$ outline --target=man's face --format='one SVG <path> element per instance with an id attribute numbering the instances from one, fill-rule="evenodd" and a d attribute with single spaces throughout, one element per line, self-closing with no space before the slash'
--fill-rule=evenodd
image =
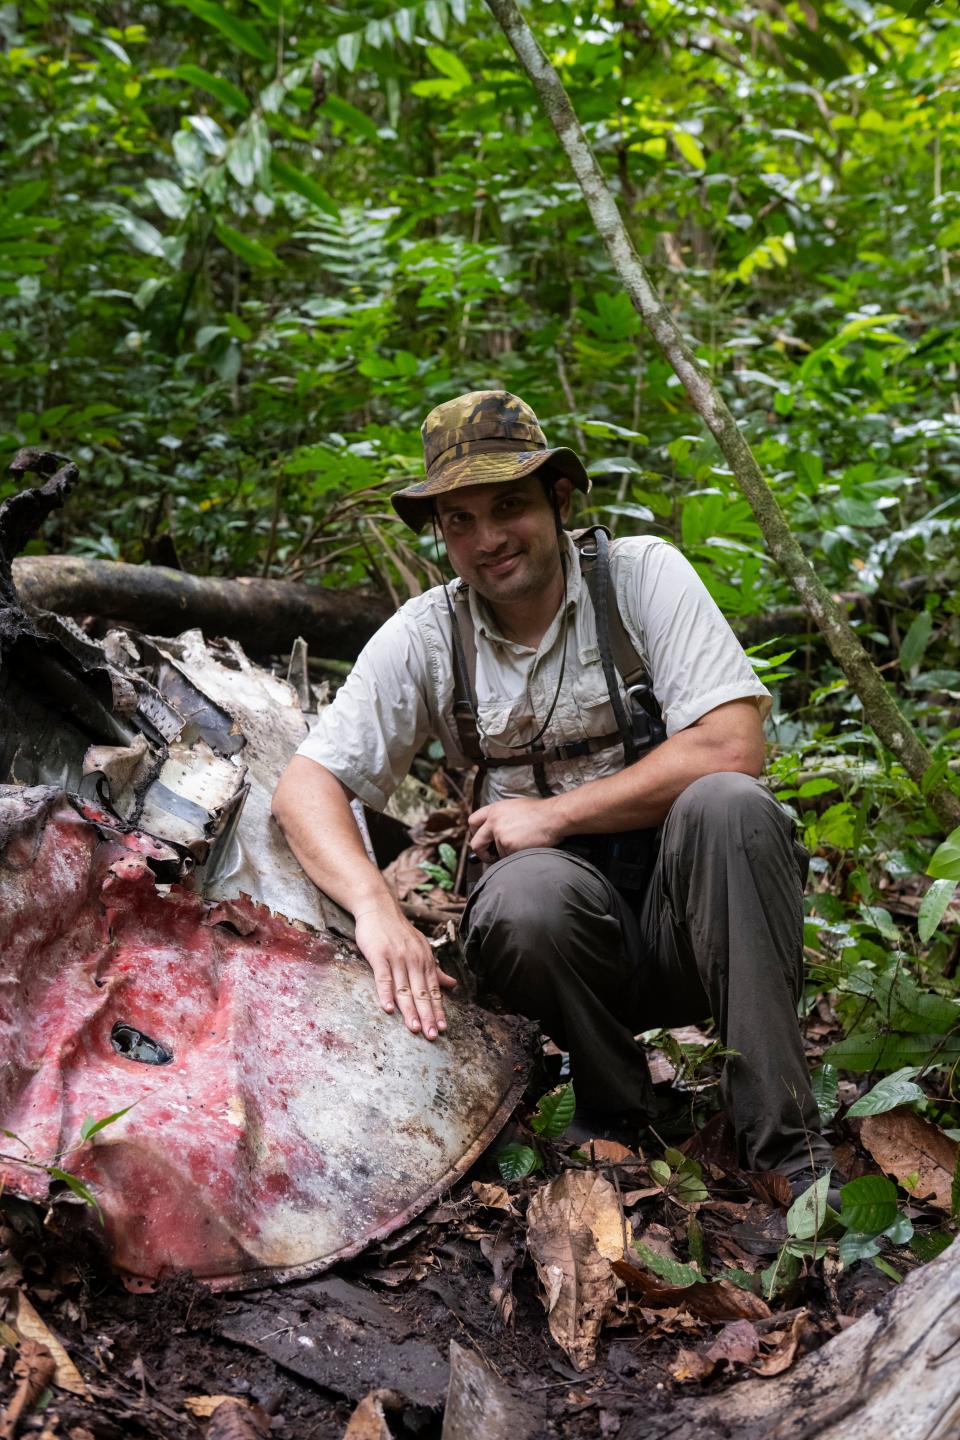
<path id="1" fill-rule="evenodd" d="M 449 557 L 455 572 L 493 606 L 520 603 L 550 588 L 561 571 L 553 509 L 539 477 L 534 475 L 510 484 L 473 485 L 437 496 L 437 512 Z M 563 516 L 569 504 L 570 482 L 563 477 L 555 482 L 558 501 Z"/>

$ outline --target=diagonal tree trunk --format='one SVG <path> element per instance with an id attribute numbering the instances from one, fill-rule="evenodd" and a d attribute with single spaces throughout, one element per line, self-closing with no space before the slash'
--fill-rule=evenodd
<path id="1" fill-rule="evenodd" d="M 757 519 L 769 549 L 798 594 L 802 604 L 823 633 L 834 656 L 862 702 L 865 719 L 917 785 L 931 764 L 930 753 L 901 711 L 897 701 L 797 541 L 746 440 L 712 380 L 700 366 L 654 286 L 629 237 L 615 202 L 561 81 L 513 0 L 487 0 L 488 7 L 507 37 L 556 132 L 582 190 L 593 221 L 628 296 L 681 381 L 693 405 L 716 440 Z M 941 783 L 932 789 L 928 800 L 945 830 L 960 825 L 960 799 Z"/>

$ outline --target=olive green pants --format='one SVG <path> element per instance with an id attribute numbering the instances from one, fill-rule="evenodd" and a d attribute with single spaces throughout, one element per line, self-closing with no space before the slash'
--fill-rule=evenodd
<path id="1" fill-rule="evenodd" d="M 649 1115 L 653 1098 L 648 1069 L 636 1032 L 714 1018 L 723 1044 L 737 1053 L 724 1063 L 721 1094 L 737 1135 L 741 1161 L 747 1168 L 794 1170 L 831 1159 L 809 1083 L 796 1014 L 802 983 L 802 896 L 808 861 L 789 818 L 762 783 L 739 773 L 723 772 L 703 777 L 684 790 L 667 815 L 652 879 L 642 896 L 619 893 L 589 861 L 559 849 L 533 848 L 499 860 L 485 872 L 466 906 L 460 933 L 469 963 L 510 1008 L 536 1021 L 558 1046 L 569 1052 L 578 1104 L 593 1110 Z"/>

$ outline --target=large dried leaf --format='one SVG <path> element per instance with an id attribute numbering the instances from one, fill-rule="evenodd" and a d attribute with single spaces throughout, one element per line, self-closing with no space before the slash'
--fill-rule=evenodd
<path id="1" fill-rule="evenodd" d="M 361 1400 L 351 1416 L 342 1440 L 391 1440 L 391 1431 L 387 1422 L 380 1393 L 375 1391 L 370 1393 Z"/>
<path id="2" fill-rule="evenodd" d="M 673 1306 L 684 1308 L 699 1318 L 712 1321 L 768 1318 L 772 1312 L 764 1300 L 750 1291 L 742 1289 L 724 1280 L 698 1282 L 683 1286 L 668 1285 L 651 1273 L 629 1262 L 614 1261 L 612 1267 L 618 1278 L 633 1292 L 642 1296 L 646 1304 L 652 1306 Z"/>
<path id="3" fill-rule="evenodd" d="M 749 1320 L 738 1320 L 726 1325 L 716 1338 L 696 1350 L 681 1348 L 671 1370 L 674 1380 L 681 1381 L 707 1379 L 722 1362 L 732 1367 L 739 1365 L 749 1365 L 760 1352 L 760 1338 L 754 1325 Z"/>
<path id="4" fill-rule="evenodd" d="M 86 1383 L 63 1345 L 45 1323 L 26 1296 L 20 1293 L 17 1300 L 16 1330 L 23 1339 L 34 1341 L 48 1349 L 53 1359 L 55 1367 L 53 1382 L 57 1387 L 77 1395 L 87 1397 L 89 1392 Z"/>
<path id="5" fill-rule="evenodd" d="M 957 1161 L 958 1145 L 933 1123 L 905 1108 L 865 1118 L 860 1128 L 859 1139 L 881 1168 L 906 1186 L 917 1199 L 923 1200 L 949 1213 L 951 1208 L 951 1182 Z"/>
<path id="6" fill-rule="evenodd" d="M 580 1371 L 593 1363 L 600 1330 L 617 1303 L 617 1287 L 609 1261 L 623 1255 L 623 1225 L 614 1187 L 596 1172 L 571 1170 L 539 1190 L 528 1205 L 528 1245 L 544 1289 L 550 1333 Z"/>

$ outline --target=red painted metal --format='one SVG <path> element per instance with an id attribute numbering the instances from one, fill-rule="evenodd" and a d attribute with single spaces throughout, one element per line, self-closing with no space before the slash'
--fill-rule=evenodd
<path id="1" fill-rule="evenodd" d="M 451 1003 L 449 1037 L 430 1046 L 378 1010 L 369 969 L 345 946 L 276 917 L 246 898 L 211 903 L 181 887 L 156 884 L 165 848 L 149 837 L 112 830 L 107 815 L 82 814 L 77 803 L 48 787 L 0 787 L 0 1124 L 17 1135 L 36 1159 L 58 1164 L 90 1186 L 103 1210 L 107 1248 L 121 1270 L 149 1279 L 184 1268 L 224 1289 L 314 1273 L 399 1227 L 464 1172 L 502 1126 L 518 1097 L 526 1069 L 521 1032 L 513 1022 L 467 1004 Z M 150 1066 L 119 1053 L 110 1038 L 117 1024 L 132 1026 L 173 1052 L 171 1063 Z M 18 1194 L 42 1201 L 49 1191 L 47 1174 L 7 1161 L 0 1163 L 0 1180 Z M 76 1149 L 81 1125 L 128 1106 L 133 1109 Z"/>

